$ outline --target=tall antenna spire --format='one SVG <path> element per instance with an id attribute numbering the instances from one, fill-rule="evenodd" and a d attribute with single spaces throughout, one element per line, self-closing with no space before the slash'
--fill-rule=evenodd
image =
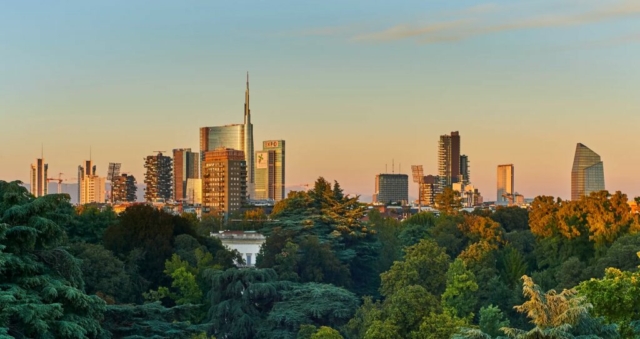
<path id="1" fill-rule="evenodd" d="M 247 90 L 249 90 L 249 73 L 247 70 Z"/>

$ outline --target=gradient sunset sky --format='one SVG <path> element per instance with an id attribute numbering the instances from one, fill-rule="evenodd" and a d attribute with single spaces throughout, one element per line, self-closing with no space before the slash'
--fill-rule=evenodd
<path id="1" fill-rule="evenodd" d="M 607 190 L 621 190 L 632 197 L 640 195 L 640 8 L 639 0 L 425 1 L 154 1 L 5 1 L 0 6 L 0 180 L 28 180 L 29 166 L 39 155 L 42 143 L 50 175 L 76 178 L 77 166 L 92 154 L 100 175 L 106 175 L 108 162 L 122 162 L 123 170 L 143 181 L 143 158 L 154 151 L 188 147 L 199 150 L 198 127 L 242 123 L 246 70 L 251 76 L 251 105 L 256 150 L 261 149 L 261 140 L 284 139 L 287 143 L 287 184 L 311 184 L 319 176 L 339 181 L 347 193 L 373 194 L 375 174 L 385 172 L 385 163 L 408 174 L 412 164 L 423 164 L 426 172 L 436 174 L 438 135 L 460 131 L 462 153 L 470 156 L 471 179 L 488 201 L 496 198 L 496 165 L 514 163 L 517 191 L 528 197 L 545 194 L 570 198 L 570 174 L 576 143 L 581 142 L 602 156 Z M 410 195 L 417 196 L 417 187 L 411 183 Z"/>

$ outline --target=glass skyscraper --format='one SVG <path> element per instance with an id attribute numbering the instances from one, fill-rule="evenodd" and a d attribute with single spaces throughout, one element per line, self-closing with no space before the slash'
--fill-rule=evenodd
<path id="1" fill-rule="evenodd" d="M 514 187 L 514 164 L 506 164 L 504 165 L 498 165 L 497 170 L 497 197 L 496 201 L 504 203 L 505 202 L 513 202 L 515 192 Z"/>
<path id="2" fill-rule="evenodd" d="M 247 171 L 247 191 L 250 196 L 254 196 L 254 155 L 253 128 L 251 120 L 249 101 L 249 79 L 247 73 L 247 80 L 245 96 L 244 115 L 244 124 L 239 124 L 211 127 L 204 127 L 200 128 L 200 148 L 201 164 L 204 163 L 205 152 L 211 151 L 221 147 L 243 151 L 245 155 Z M 201 166 L 201 174 L 203 171 L 203 166 Z"/>
<path id="3" fill-rule="evenodd" d="M 591 192 L 595 192 L 605 190 L 603 163 L 599 155 L 581 143 L 578 143 L 576 148 L 571 176 L 571 200 L 579 200 L 581 197 L 589 195 Z"/>
<path id="4" fill-rule="evenodd" d="M 259 151 L 255 153 L 256 166 L 255 169 L 255 199 L 269 199 L 279 201 L 285 198 L 285 140 L 270 140 L 263 142 L 263 151 Z"/>

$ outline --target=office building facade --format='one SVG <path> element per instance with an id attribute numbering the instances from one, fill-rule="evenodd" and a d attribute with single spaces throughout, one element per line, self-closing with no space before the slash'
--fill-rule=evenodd
<path id="1" fill-rule="evenodd" d="M 32 195 L 36 197 L 40 197 L 48 194 L 48 164 L 46 164 L 44 158 L 38 158 L 35 163 L 31 165 L 30 170 L 30 191 Z"/>
<path id="2" fill-rule="evenodd" d="M 186 202 L 192 205 L 202 205 L 202 179 L 198 178 L 199 179 L 187 179 L 186 194 Z"/>
<path id="3" fill-rule="evenodd" d="M 263 142 L 263 150 L 255 153 L 255 199 L 263 200 L 266 199 L 279 201 L 285 198 L 285 140 L 270 140 Z"/>
<path id="4" fill-rule="evenodd" d="M 408 203 L 408 175 L 404 174 L 377 174 L 375 180 L 375 191 L 373 199 L 375 203 L 383 204 L 398 203 Z"/>
<path id="5" fill-rule="evenodd" d="M 460 137 L 459 132 L 455 131 L 448 135 L 444 135 L 440 136 L 438 151 L 438 174 L 440 181 L 440 189 L 444 189 L 446 187 L 451 187 L 451 184 L 460 181 L 461 170 L 460 165 Z"/>
<path id="6" fill-rule="evenodd" d="M 159 154 L 147 156 L 145 160 L 145 178 L 144 183 L 146 184 L 145 197 L 145 201 L 150 202 L 165 202 L 173 198 L 173 191 L 172 161 L 171 157 L 165 156 L 160 152 L 157 153 Z"/>
<path id="7" fill-rule="evenodd" d="M 497 197 L 496 201 L 500 203 L 512 203 L 515 201 L 514 176 L 514 164 L 506 164 L 504 165 L 497 165 Z"/>
<path id="8" fill-rule="evenodd" d="M 255 178 L 253 130 L 253 126 L 251 122 L 250 100 L 249 89 L 249 79 L 247 73 L 247 79 L 245 95 L 244 114 L 244 124 L 238 124 L 213 127 L 202 127 L 200 130 L 200 144 L 201 162 L 204 163 L 205 153 L 222 147 L 242 151 L 245 155 L 247 171 L 247 180 L 248 192 L 250 196 L 254 196 L 254 188 Z M 203 172 L 203 166 L 201 166 L 201 172 Z"/>
<path id="9" fill-rule="evenodd" d="M 186 188 L 188 179 L 195 179 L 199 178 L 199 154 L 192 152 L 190 148 L 185 148 L 181 149 L 173 149 L 173 185 L 174 201 L 181 202 L 185 200 L 187 193 Z"/>
<path id="10" fill-rule="evenodd" d="M 243 151 L 221 147 L 214 150 L 205 152 L 204 157 L 202 177 L 202 203 L 205 213 L 223 214 L 227 215 L 232 212 L 239 210 L 246 202 L 247 196 L 247 164 L 245 160 Z"/>
<path id="11" fill-rule="evenodd" d="M 577 143 L 571 175 L 571 200 L 579 200 L 584 196 L 588 196 L 590 193 L 605 190 L 604 174 L 603 163 L 599 155 L 581 143 Z"/>
<path id="12" fill-rule="evenodd" d="M 96 173 L 96 166 L 92 164 L 92 160 L 86 160 L 83 166 L 78 166 L 78 201 L 80 205 L 92 203 L 105 203 L 106 177 L 99 177 Z"/>

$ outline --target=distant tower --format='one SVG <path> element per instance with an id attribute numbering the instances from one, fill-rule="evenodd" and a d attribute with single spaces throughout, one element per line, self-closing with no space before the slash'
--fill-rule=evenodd
<path id="1" fill-rule="evenodd" d="M 254 155 L 253 126 L 251 122 L 249 82 L 249 74 L 247 71 L 247 76 L 244 111 L 244 144 L 243 151 L 245 152 L 245 156 L 247 169 L 247 192 L 250 197 L 255 196 L 254 190 L 255 178 Z"/>
<path id="2" fill-rule="evenodd" d="M 186 200 L 187 192 L 186 188 L 188 179 L 199 179 L 199 157 L 198 153 L 193 153 L 190 148 L 186 148 L 182 149 L 173 149 L 173 186 L 174 200 L 178 202 Z"/>
<path id="3" fill-rule="evenodd" d="M 263 151 L 256 151 L 255 176 L 255 199 L 270 199 L 279 201 L 285 198 L 285 140 L 270 140 L 263 142 Z"/>
<path id="4" fill-rule="evenodd" d="M 106 178 L 97 176 L 96 173 L 96 166 L 92 164 L 92 160 L 85 160 L 85 166 L 78 166 L 78 199 L 80 205 L 91 203 L 105 203 L 105 192 Z"/>
<path id="5" fill-rule="evenodd" d="M 36 159 L 35 163 L 31 165 L 30 170 L 30 186 L 31 194 L 36 197 L 41 197 L 48 194 L 48 189 L 47 179 L 48 175 L 48 165 L 44 161 L 44 157 Z"/>
<path id="6" fill-rule="evenodd" d="M 244 124 L 237 124 L 200 128 L 200 163 L 201 173 L 204 173 L 204 167 L 205 153 L 220 148 L 227 148 L 244 151 L 247 169 L 247 192 L 252 198 L 254 195 L 254 188 L 255 178 L 253 128 L 251 121 L 249 86 L 249 77 L 247 72 L 244 111 Z"/>
<path id="7" fill-rule="evenodd" d="M 514 164 L 507 164 L 503 165 L 498 165 L 497 170 L 497 202 L 505 202 L 509 203 L 510 199 L 504 196 L 505 195 L 510 196 L 512 200 L 510 201 L 514 201 L 515 197 L 514 182 Z"/>
<path id="8" fill-rule="evenodd" d="M 438 154 L 438 174 L 440 181 L 440 189 L 443 189 L 447 187 L 451 187 L 451 184 L 459 181 L 461 172 L 460 163 L 460 134 L 456 131 L 451 133 L 451 135 L 444 135 L 440 136 Z"/>
<path id="9" fill-rule="evenodd" d="M 146 184 L 145 199 L 148 202 L 163 201 L 167 201 L 173 198 L 172 189 L 172 161 L 171 157 L 165 156 L 159 151 L 158 154 L 149 156 L 146 157 L 144 166 L 146 170 L 144 183 Z"/>
<path id="10" fill-rule="evenodd" d="M 467 155 L 461 155 L 460 158 L 460 176 L 461 182 L 465 185 L 469 184 L 470 182 L 470 169 L 469 160 Z"/>
<path id="11" fill-rule="evenodd" d="M 595 192 L 605 190 L 604 174 L 603 163 L 599 155 L 581 143 L 577 143 L 571 175 L 571 200 L 579 200 L 581 197 L 589 195 L 591 192 Z"/>

